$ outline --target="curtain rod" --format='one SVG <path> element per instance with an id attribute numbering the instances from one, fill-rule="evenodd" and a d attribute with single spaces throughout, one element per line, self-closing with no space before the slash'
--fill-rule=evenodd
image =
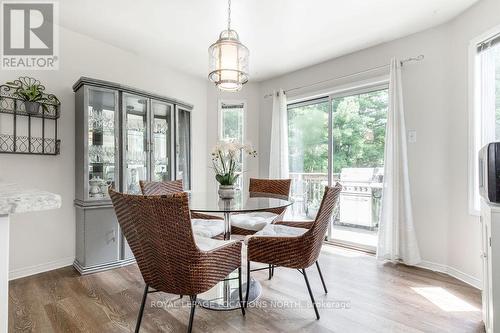
<path id="1" fill-rule="evenodd" d="M 477 44 L 477 52 L 481 52 L 487 49 L 500 43 L 500 33 L 497 34 Z"/>
<path id="2" fill-rule="evenodd" d="M 285 90 L 285 94 L 293 91 L 317 85 L 328 82 L 333 81 L 339 80 L 352 77 L 363 74 L 382 69 L 390 66 L 390 64 L 383 65 L 371 68 L 358 72 L 338 77 L 328 79 L 301 86 L 292 88 L 287 90 Z M 401 66 L 408 62 L 418 61 L 422 61 L 425 57 L 422 53 L 416 57 L 411 57 L 400 61 Z M 265 95 L 264 94 L 264 98 L 272 97 L 274 93 L 270 93 Z"/>

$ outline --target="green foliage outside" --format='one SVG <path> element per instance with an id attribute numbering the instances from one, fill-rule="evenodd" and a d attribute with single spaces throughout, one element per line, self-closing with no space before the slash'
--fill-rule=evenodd
<path id="1" fill-rule="evenodd" d="M 243 135 L 242 127 L 243 123 L 243 114 L 242 109 L 238 108 L 234 108 L 232 109 L 224 109 L 222 113 L 223 121 L 224 126 L 223 127 L 222 139 L 233 140 L 242 143 L 243 139 L 242 135 Z"/>
<path id="2" fill-rule="evenodd" d="M 226 108 L 222 110 L 223 112 L 221 113 L 223 126 L 222 127 L 222 140 L 228 140 L 240 143 L 243 143 L 243 108 L 233 107 L 235 108 Z M 243 172 L 241 163 L 242 163 L 243 156 L 241 153 L 237 160 L 236 172 Z"/>
<path id="3" fill-rule="evenodd" d="M 327 173 L 328 161 L 328 107 L 327 102 L 288 109 L 289 154 L 289 168 L 290 172 L 319 173 Z"/>
<path id="4" fill-rule="evenodd" d="M 338 174 L 344 167 L 383 167 L 386 117 L 387 113 L 388 94 L 387 89 L 373 92 L 333 99 L 332 106 L 334 114 L 333 121 L 334 173 Z M 328 101 L 312 105 L 290 108 L 288 112 L 289 147 L 289 162 L 290 172 L 307 173 L 327 173 L 328 165 Z"/>

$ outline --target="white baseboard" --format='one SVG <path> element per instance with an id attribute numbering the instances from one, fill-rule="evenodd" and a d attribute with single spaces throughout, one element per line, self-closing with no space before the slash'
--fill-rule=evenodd
<path id="1" fill-rule="evenodd" d="M 30 266 L 12 270 L 9 273 L 9 280 L 12 280 L 32 275 L 45 272 L 72 265 L 74 261 L 75 257 L 68 257 L 46 263 Z"/>
<path id="2" fill-rule="evenodd" d="M 427 261 L 423 261 L 415 266 L 422 268 L 438 272 L 447 274 L 478 289 L 482 290 L 482 281 L 479 279 L 469 275 L 463 272 L 452 267 L 447 266 L 442 264 L 435 263 Z"/>

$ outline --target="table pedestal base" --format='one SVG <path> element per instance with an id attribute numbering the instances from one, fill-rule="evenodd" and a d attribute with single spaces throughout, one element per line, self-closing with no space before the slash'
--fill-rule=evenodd
<path id="1" fill-rule="evenodd" d="M 240 301 L 238 288 L 231 288 L 229 285 L 229 281 L 223 281 L 211 290 L 218 288 L 219 292 L 222 288 L 222 297 L 208 299 L 203 297 L 209 293 L 202 294 L 198 299 L 197 303 L 202 307 L 210 310 L 221 311 L 227 311 L 240 309 Z M 250 282 L 250 288 L 248 300 L 249 304 L 259 299 L 262 293 L 262 287 L 260 283 L 252 278 Z M 245 300 L 246 283 L 242 285 L 243 301 Z"/>

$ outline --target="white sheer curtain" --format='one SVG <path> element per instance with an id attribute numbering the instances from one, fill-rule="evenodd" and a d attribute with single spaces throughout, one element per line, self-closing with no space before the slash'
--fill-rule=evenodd
<path id="1" fill-rule="evenodd" d="M 408 173 L 407 147 L 405 122 L 403 104 L 403 94 L 401 78 L 401 68 L 398 60 L 392 58 L 390 68 L 389 103 L 385 141 L 385 161 L 384 182 L 377 253 L 377 259 L 382 260 L 399 261 L 409 265 L 418 264 L 421 260 L 413 220 L 409 178 Z"/>
<path id="2" fill-rule="evenodd" d="M 269 174 L 269 178 L 289 178 L 288 159 L 288 141 L 287 118 L 287 102 L 285 93 L 282 89 L 273 93 L 273 104 L 271 129 L 270 152 Z"/>

